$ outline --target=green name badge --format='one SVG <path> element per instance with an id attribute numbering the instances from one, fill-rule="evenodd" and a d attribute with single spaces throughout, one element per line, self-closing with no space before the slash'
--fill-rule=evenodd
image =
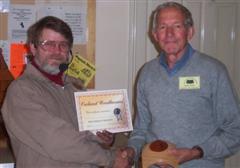
<path id="1" fill-rule="evenodd" d="M 200 89 L 200 76 L 188 76 L 186 77 L 179 77 L 179 88 L 180 90 L 193 89 Z"/>

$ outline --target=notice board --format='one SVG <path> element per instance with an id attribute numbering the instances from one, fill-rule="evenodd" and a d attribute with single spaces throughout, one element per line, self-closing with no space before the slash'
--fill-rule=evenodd
<path id="1" fill-rule="evenodd" d="M 73 31 L 74 41 L 73 50 L 72 48 L 73 55 L 77 54 L 81 56 L 86 59 L 93 64 L 95 64 L 95 26 L 96 4 L 96 0 L 0 0 L 0 47 L 3 51 L 3 58 L 0 63 L 0 104 L 4 96 L 4 93 L 7 87 L 12 80 L 23 71 L 26 60 L 27 50 L 25 45 L 26 39 L 26 32 L 29 26 L 39 19 L 45 16 L 49 15 L 58 17 L 67 22 Z M 95 84 L 94 77 L 88 85 L 88 88 L 94 88 Z"/>

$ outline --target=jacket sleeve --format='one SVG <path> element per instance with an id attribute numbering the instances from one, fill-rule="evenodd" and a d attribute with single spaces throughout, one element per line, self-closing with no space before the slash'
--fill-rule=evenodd
<path id="1" fill-rule="evenodd" d="M 30 148 L 41 155 L 56 161 L 78 164 L 92 164 L 104 166 L 108 166 L 113 160 L 115 152 L 103 149 L 100 145 L 96 136 L 87 131 L 80 132 L 73 127 L 72 124 L 54 115 L 41 103 L 40 99 L 44 99 L 45 97 L 39 98 L 39 94 L 36 94 L 37 90 L 23 84 L 26 83 L 17 82 L 19 83 L 13 83 L 9 88 L 2 109 L 5 125 L 10 135 L 15 139 L 28 148 Z"/>
<path id="2" fill-rule="evenodd" d="M 214 117 L 218 124 L 218 128 L 212 136 L 203 143 L 199 145 L 203 150 L 204 152 L 204 158 L 209 159 L 221 158 L 229 156 L 237 152 L 240 148 L 240 114 L 239 101 L 237 97 L 237 94 L 233 88 L 226 69 L 225 67 L 219 71 L 217 81 L 215 81 L 216 84 L 214 88 L 213 95 L 212 100 L 213 98 L 213 105 Z"/>

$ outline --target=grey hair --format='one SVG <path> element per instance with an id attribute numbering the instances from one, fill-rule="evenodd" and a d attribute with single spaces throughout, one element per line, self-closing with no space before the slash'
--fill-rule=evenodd
<path id="1" fill-rule="evenodd" d="M 152 31 L 156 31 L 157 29 L 158 23 L 158 19 L 157 19 L 159 15 L 159 14 L 163 9 L 170 8 L 175 8 L 181 11 L 185 18 L 184 23 L 184 25 L 188 28 L 193 26 L 194 24 L 191 12 L 184 6 L 182 4 L 175 2 L 165 2 L 167 3 L 160 4 L 153 12 L 152 29 Z"/>

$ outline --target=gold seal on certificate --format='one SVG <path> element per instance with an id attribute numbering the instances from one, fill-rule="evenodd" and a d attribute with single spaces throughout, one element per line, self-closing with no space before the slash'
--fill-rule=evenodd
<path id="1" fill-rule="evenodd" d="M 74 93 L 77 113 L 79 128 L 80 131 L 87 130 L 94 132 L 103 130 L 107 130 L 113 133 L 120 132 L 125 132 L 132 131 L 132 122 L 131 115 L 127 93 L 126 89 L 120 89 L 116 90 L 108 90 L 96 91 L 76 92 Z"/>

